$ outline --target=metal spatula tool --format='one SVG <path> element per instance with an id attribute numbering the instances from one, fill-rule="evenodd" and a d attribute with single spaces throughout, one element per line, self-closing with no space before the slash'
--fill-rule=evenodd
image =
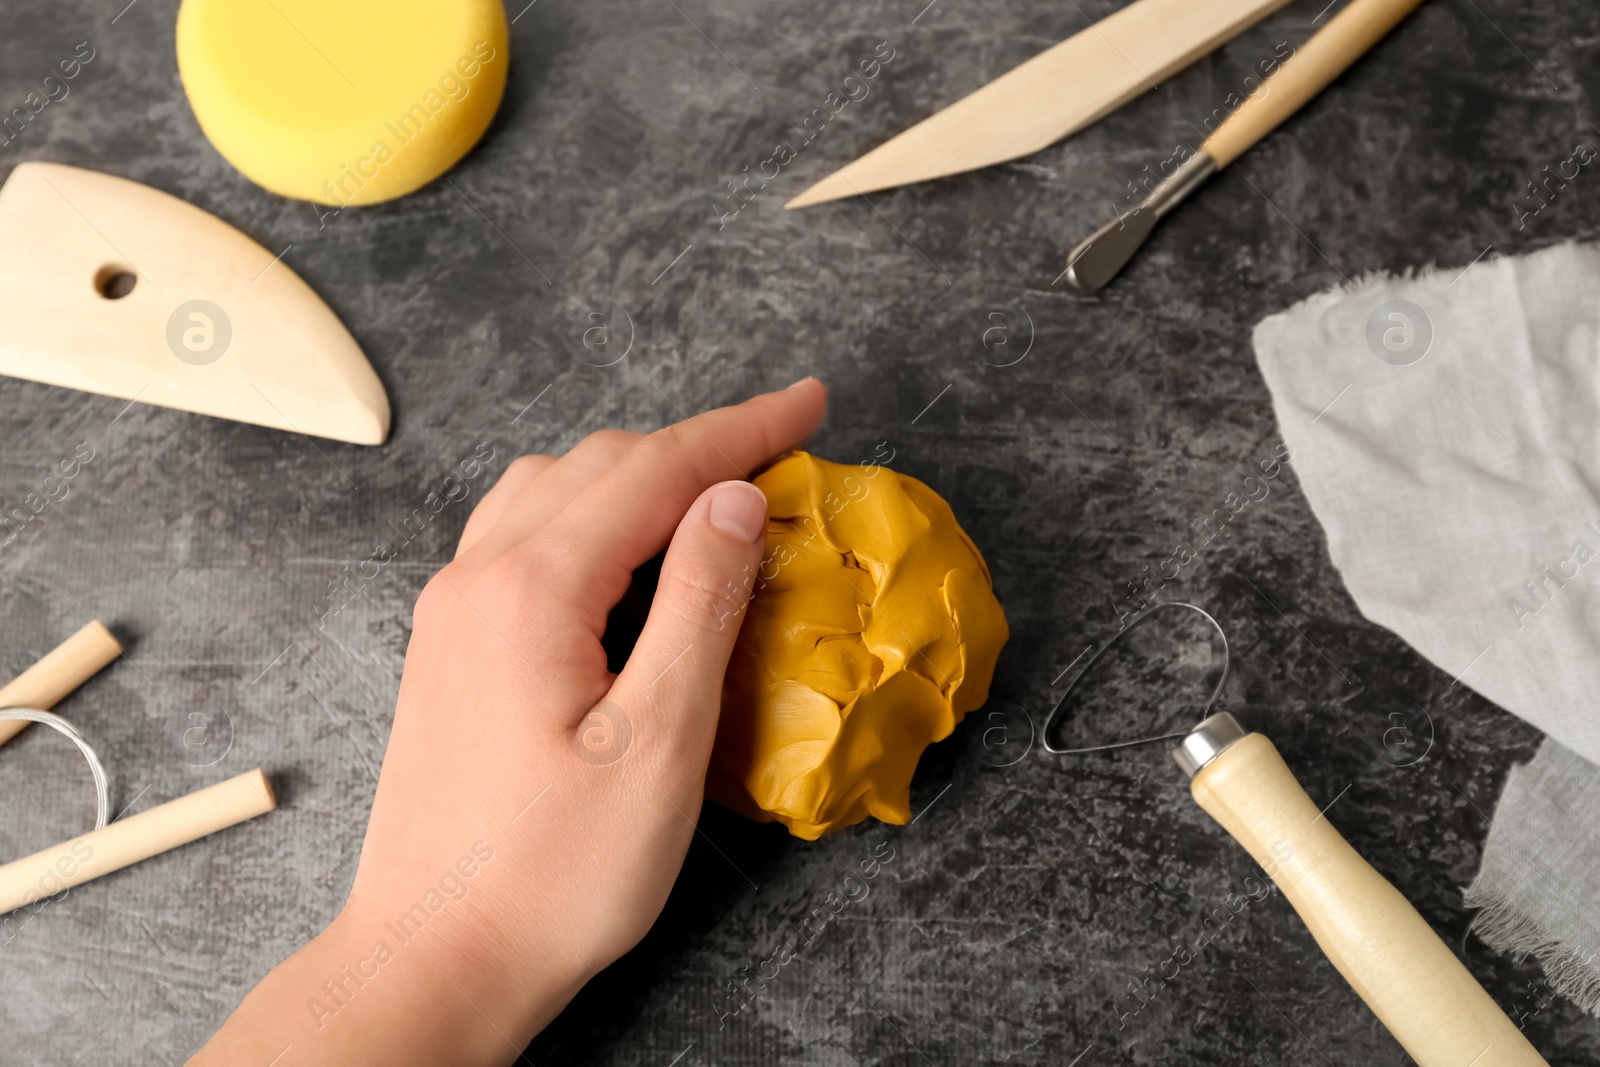
<path id="1" fill-rule="evenodd" d="M 1354 0 L 1277 69 L 1200 147 L 1138 205 L 1085 239 L 1069 253 L 1065 277 L 1071 287 L 1084 294 L 1099 290 L 1117 274 L 1149 236 L 1156 223 L 1212 175 L 1221 170 L 1311 100 L 1421 3 L 1417 0 Z"/>
<path id="2" fill-rule="evenodd" d="M 1270 740 L 1261 734 L 1248 732 L 1225 711 L 1205 719 L 1184 738 L 1173 757 L 1189 777 L 1193 798 L 1261 865 L 1303 920 L 1328 958 L 1420 1067 L 1547 1067 L 1546 1062 L 1403 895 L 1374 869 L 1343 838 L 1300 785 Z"/>

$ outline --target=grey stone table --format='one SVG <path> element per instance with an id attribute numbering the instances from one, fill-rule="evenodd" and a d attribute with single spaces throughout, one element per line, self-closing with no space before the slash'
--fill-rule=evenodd
<path id="1" fill-rule="evenodd" d="M 859 827 L 811 845 L 711 808 L 668 911 L 643 945 L 594 983 L 528 1051 L 536 1063 L 667 1064 L 1401 1064 L 1408 1060 L 1326 962 L 1280 896 L 1252 902 L 1173 966 L 1189 930 L 1255 876 L 1251 861 L 1197 809 L 1160 748 L 1066 760 L 1024 751 L 1079 653 L 1116 632 L 1130 583 L 1167 556 L 1279 443 L 1247 338 L 1257 319 L 1341 280 L 1596 237 L 1600 208 L 1587 171 L 1541 202 L 1528 188 L 1596 132 L 1600 14 L 1592 4 L 1432 0 L 1325 95 L 1173 215 L 1124 277 L 1093 300 L 1055 285 L 1065 251 L 1248 82 L 1262 60 L 1309 35 L 1327 0 L 1299 0 L 1171 82 L 1064 144 L 985 172 L 796 213 L 781 203 L 824 173 L 1118 5 L 1011 0 L 544 0 L 513 12 L 513 70 L 502 110 L 482 144 L 444 181 L 391 205 L 330 216 L 262 192 L 233 171 L 202 138 L 175 75 L 172 0 L 12 0 L 0 17 L 0 109 L 15 107 L 83 40 L 95 53 L 69 91 L 0 148 L 0 170 L 34 158 L 98 168 L 186 197 L 258 238 L 323 293 L 370 354 L 397 412 L 390 443 L 355 448 L 15 381 L 0 382 L 0 507 L 11 510 L 84 443 L 95 456 L 70 488 L 0 549 L 0 672 L 12 674 L 93 615 L 128 638 L 129 654 L 66 704 L 114 770 L 114 810 L 139 810 L 258 765 L 279 785 L 282 811 L 83 887 L 0 933 L 0 1062 L 43 1065 L 182 1062 L 261 975 L 334 915 L 349 885 L 387 736 L 415 595 L 458 536 L 470 503 L 444 508 L 324 626 L 328 592 L 484 442 L 498 457 L 472 499 L 515 453 L 560 451 L 601 426 L 644 428 L 815 372 L 831 385 L 834 406 L 814 449 L 844 461 L 892 448 L 894 465 L 940 490 L 986 554 L 1013 627 L 991 706 L 926 755 L 913 788 L 914 825 Z M 1163 590 L 1216 612 L 1236 650 L 1225 702 L 1275 741 L 1338 826 L 1418 907 L 1555 1064 L 1600 1064 L 1600 1024 L 1547 994 L 1536 967 L 1493 956 L 1470 933 L 1462 904 L 1507 767 L 1532 753 L 1539 736 L 1361 617 L 1346 594 L 1290 466 Z M 1065 732 L 1082 739 L 1167 730 L 1191 717 L 1218 660 L 1198 628 L 1167 612 L 1110 664 Z M 0 753 L 0 855 L 18 855 L 80 831 L 90 813 L 87 775 L 65 741 L 36 728 Z M 871 845 L 888 839 L 894 860 L 744 1012 L 719 1018 L 724 984 L 762 968 L 791 922 L 819 906 Z M 825 101 L 874 52 L 889 56 L 866 94 L 830 116 Z M 735 199 L 728 182 L 759 170 L 781 141 L 792 149 L 778 176 Z M 618 362 L 583 345 L 584 331 L 603 321 Z"/>

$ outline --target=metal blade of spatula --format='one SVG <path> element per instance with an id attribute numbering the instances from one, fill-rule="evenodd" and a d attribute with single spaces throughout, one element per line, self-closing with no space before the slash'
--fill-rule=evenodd
<path id="1" fill-rule="evenodd" d="M 17 165 L 0 191 L 0 374 L 278 429 L 362 444 L 379 444 L 388 434 L 390 409 L 383 387 L 353 337 L 317 294 L 272 253 L 221 220 L 177 198 L 129 180 L 68 166 L 33 162 Z"/>
<path id="2" fill-rule="evenodd" d="M 794 208 L 963 172 L 1029 155 L 1084 127 L 1152 88 L 1283 5 L 1288 0 L 1135 0 L 1131 4 L 1029 60 L 815 184 L 785 205 Z"/>

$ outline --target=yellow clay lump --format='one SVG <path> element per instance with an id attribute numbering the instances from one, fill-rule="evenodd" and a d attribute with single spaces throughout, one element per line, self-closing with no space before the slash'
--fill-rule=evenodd
<path id="1" fill-rule="evenodd" d="M 922 483 L 878 465 L 839 465 L 796 452 L 754 479 L 770 501 L 766 554 L 729 668 L 708 786 L 710 798 L 758 820 L 782 822 L 794 835 L 811 840 L 869 817 L 901 825 L 910 820 L 909 784 L 925 746 L 948 736 L 963 716 L 983 705 L 1008 628 L 984 561 L 944 500 Z"/>
<path id="2" fill-rule="evenodd" d="M 409 193 L 444 173 L 470 149 L 489 125 L 502 97 L 509 64 L 508 29 L 502 0 L 185 0 L 177 19 L 177 57 L 180 76 L 200 127 L 220 153 L 247 177 L 271 192 L 335 207 L 377 203 Z"/>

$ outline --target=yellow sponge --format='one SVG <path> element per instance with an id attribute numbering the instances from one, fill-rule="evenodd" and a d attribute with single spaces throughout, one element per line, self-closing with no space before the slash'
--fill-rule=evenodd
<path id="1" fill-rule="evenodd" d="M 177 56 L 180 76 L 200 126 L 219 152 L 245 175 L 271 192 L 333 206 L 377 203 L 409 193 L 444 173 L 469 150 L 489 125 L 503 95 L 509 61 L 508 26 L 501 0 L 183 0 L 177 20 Z"/>

